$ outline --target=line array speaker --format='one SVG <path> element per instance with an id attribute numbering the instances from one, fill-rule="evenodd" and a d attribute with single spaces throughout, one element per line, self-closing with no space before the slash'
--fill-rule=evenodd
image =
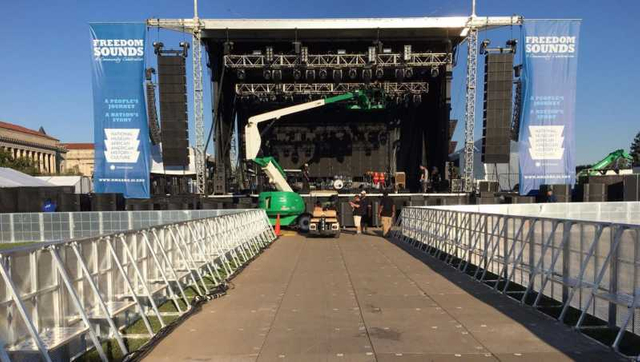
<path id="1" fill-rule="evenodd" d="M 513 65 L 514 53 L 488 53 L 485 57 L 484 92 L 483 117 L 482 162 L 487 163 L 508 163 L 510 152 L 511 120 L 512 105 Z"/>
<path id="2" fill-rule="evenodd" d="M 165 166 L 188 166 L 189 162 L 188 142 L 187 92 L 186 83 L 186 74 L 185 57 L 158 54 L 158 75 L 160 106 L 161 126 L 162 152 L 163 162 Z"/>

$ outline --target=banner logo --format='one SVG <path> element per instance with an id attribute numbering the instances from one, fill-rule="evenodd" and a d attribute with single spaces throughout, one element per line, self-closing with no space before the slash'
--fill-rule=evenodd
<path id="1" fill-rule="evenodd" d="M 525 53 L 536 53 L 551 54 L 575 53 L 576 49 L 576 36 L 527 36 L 525 39 Z"/>
<path id="2" fill-rule="evenodd" d="M 140 58 L 144 56 L 144 39 L 93 39 L 93 55 L 95 59 L 108 58 L 120 58 L 124 57 L 129 59 L 134 58 Z"/>

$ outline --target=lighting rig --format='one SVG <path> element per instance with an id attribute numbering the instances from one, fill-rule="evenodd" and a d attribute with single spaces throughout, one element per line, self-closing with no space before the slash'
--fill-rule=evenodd
<path id="1" fill-rule="evenodd" d="M 287 53 L 276 52 L 273 45 L 245 54 L 233 54 L 233 43 L 228 41 L 224 46 L 223 62 L 225 69 L 235 75 L 236 82 L 235 90 L 240 99 L 267 102 L 290 102 L 293 98 L 310 99 L 338 94 L 359 89 L 379 89 L 389 98 L 399 103 L 421 103 L 423 95 L 429 91 L 428 83 L 431 78 L 439 78 L 442 67 L 453 64 L 453 58 L 451 47 L 447 47 L 445 52 L 415 51 L 410 43 L 395 51 L 391 48 L 384 48 L 381 42 L 375 42 L 363 52 L 338 49 L 320 54 L 310 52 L 308 47 L 299 42 L 293 42 L 292 50 Z"/>

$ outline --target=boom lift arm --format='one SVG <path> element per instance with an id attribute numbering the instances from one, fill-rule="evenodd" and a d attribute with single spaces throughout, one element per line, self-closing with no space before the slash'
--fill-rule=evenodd
<path id="1" fill-rule="evenodd" d="M 248 119 L 248 123 L 245 127 L 246 149 L 246 160 L 256 162 L 268 176 L 270 181 L 278 191 L 293 192 L 286 180 L 285 174 L 281 167 L 277 163 L 273 157 L 257 157 L 261 146 L 261 138 L 258 126 L 261 123 L 272 120 L 277 120 L 284 116 L 293 114 L 335 103 L 354 99 L 358 100 L 357 109 L 365 109 L 384 108 L 383 104 L 372 103 L 369 97 L 362 91 L 358 90 L 336 96 L 287 107 L 253 116 Z"/>
<path id="2" fill-rule="evenodd" d="M 621 160 L 625 160 L 630 163 L 632 162 L 632 158 L 624 149 L 620 149 L 610 153 L 610 154 L 600 161 L 592 166 L 579 172 L 577 176 L 579 177 L 584 176 L 594 176 L 598 175 L 601 171 L 605 171 L 610 168 L 610 166 Z"/>

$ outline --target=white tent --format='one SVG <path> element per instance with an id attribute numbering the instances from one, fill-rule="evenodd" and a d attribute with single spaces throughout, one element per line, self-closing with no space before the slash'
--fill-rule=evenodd
<path id="1" fill-rule="evenodd" d="M 52 187 L 57 186 L 50 183 L 32 176 L 23 173 L 9 168 L 0 168 L 0 188 L 25 187 Z"/>
<path id="2" fill-rule="evenodd" d="M 75 194 L 87 194 L 92 192 L 92 183 L 90 178 L 85 176 L 39 176 L 38 179 L 45 181 L 52 184 L 56 186 L 71 186 L 75 188 Z"/>

